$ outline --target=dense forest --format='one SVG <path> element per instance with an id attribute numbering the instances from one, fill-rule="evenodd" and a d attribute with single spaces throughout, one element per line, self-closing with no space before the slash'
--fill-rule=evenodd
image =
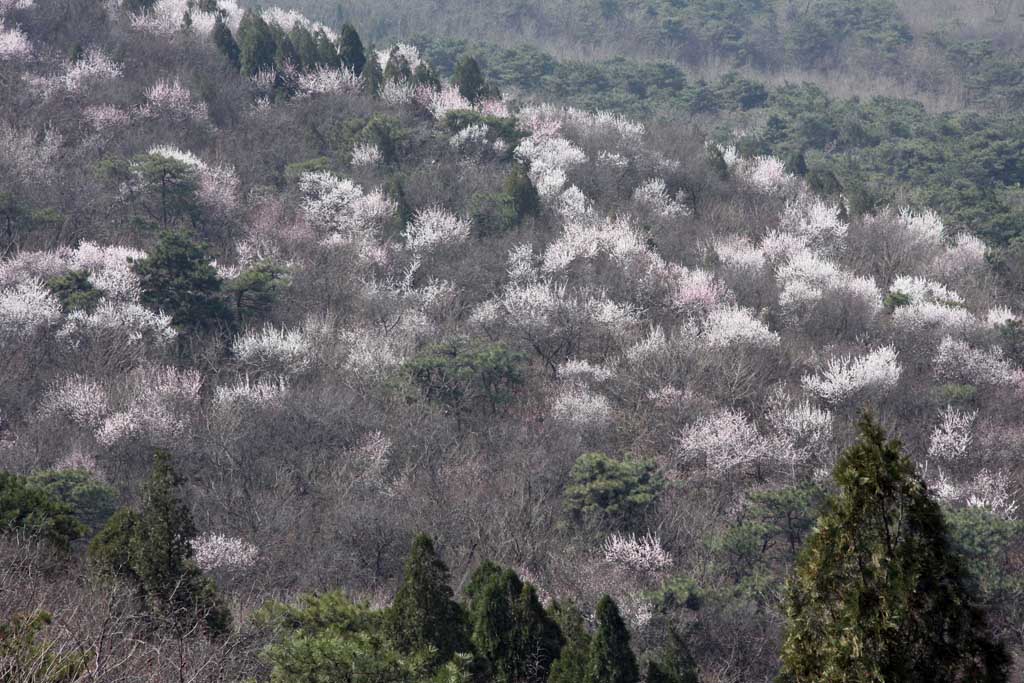
<path id="1" fill-rule="evenodd" d="M 1024 533 L 1018 503 L 1023 478 L 1024 304 L 1024 7 L 1012 0 L 966 3 L 914 0 L 649 0 L 308 2 L 289 8 L 241 6 L 230 0 L 0 0 L 0 683 L 156 682 L 295 683 L 654 683 L 1024 681 Z"/>

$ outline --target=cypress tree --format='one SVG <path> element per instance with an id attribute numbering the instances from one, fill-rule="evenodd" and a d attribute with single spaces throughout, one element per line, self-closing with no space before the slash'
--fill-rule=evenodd
<path id="1" fill-rule="evenodd" d="M 616 604 L 609 596 L 605 595 L 599 602 L 597 608 L 597 629 L 592 640 L 584 683 L 638 683 L 640 679 L 638 665 L 629 643 L 629 633 Z"/>
<path id="2" fill-rule="evenodd" d="M 558 657 L 562 644 L 562 637 L 558 626 L 546 613 L 540 603 L 533 586 L 523 582 L 513 570 L 501 568 L 490 562 L 485 562 L 475 572 L 467 589 L 473 644 L 480 655 L 487 660 L 494 680 L 507 683 L 535 678 L 539 680 L 546 679 L 552 663 Z"/>
<path id="3" fill-rule="evenodd" d="M 416 68 L 413 75 L 414 81 L 416 85 L 423 85 L 429 87 L 435 91 L 441 90 L 441 83 L 439 78 L 433 68 L 425 62 L 421 62 Z"/>
<path id="4" fill-rule="evenodd" d="M 218 13 L 212 33 L 214 42 L 219 51 L 226 57 L 236 70 L 240 68 L 240 49 L 233 35 L 221 16 Z"/>
<path id="5" fill-rule="evenodd" d="M 592 639 L 580 610 L 572 605 L 561 605 L 555 602 L 551 611 L 563 637 L 564 643 L 557 658 L 551 666 L 548 683 L 578 683 L 584 680 L 586 676 Z"/>
<path id="6" fill-rule="evenodd" d="M 782 654 L 783 680 L 797 683 L 855 681 L 918 683 L 934 682 L 1006 682 L 1009 658 L 1002 646 L 993 640 L 983 613 L 969 588 L 969 577 L 949 544 L 944 517 L 897 440 L 887 440 L 883 430 L 869 414 L 859 421 L 859 440 L 841 456 L 834 474 L 840 491 L 833 497 L 801 554 L 787 597 L 788 631 Z"/>
<path id="7" fill-rule="evenodd" d="M 260 71 L 273 67 L 277 47 L 273 33 L 270 27 L 258 14 L 251 10 L 246 10 L 239 24 L 237 40 L 239 48 L 239 57 L 242 74 L 250 76 Z"/>
<path id="8" fill-rule="evenodd" d="M 364 86 L 366 93 L 375 96 L 379 94 L 384 82 L 384 75 L 378 60 L 371 49 L 369 52 L 371 56 L 363 68 L 362 73 L 364 80 Z"/>
<path id="9" fill-rule="evenodd" d="M 302 64 L 301 58 L 297 50 L 287 34 L 282 28 L 275 24 L 270 26 L 275 42 L 274 65 L 279 74 L 285 72 L 289 66 L 297 68 L 301 68 Z"/>
<path id="10" fill-rule="evenodd" d="M 312 70 L 318 65 L 320 58 L 319 51 L 315 39 L 308 29 L 296 22 L 288 35 L 289 40 L 295 51 L 298 61 L 298 65 L 304 70 Z"/>
<path id="11" fill-rule="evenodd" d="M 429 536 L 421 534 L 415 540 L 405 566 L 403 581 L 386 616 L 387 630 L 401 651 L 411 654 L 433 647 L 436 653 L 431 665 L 436 667 L 450 660 L 456 652 L 469 652 L 465 615 L 460 605 L 453 600 L 453 592 L 449 584 L 449 573 L 445 564 L 438 558 Z"/>
<path id="12" fill-rule="evenodd" d="M 520 221 L 527 216 L 539 214 L 541 206 L 540 197 L 535 187 L 523 166 L 516 164 L 504 184 L 504 191 L 511 199 L 516 216 Z"/>
<path id="13" fill-rule="evenodd" d="M 392 50 L 383 74 L 384 81 L 389 81 L 399 83 L 408 82 L 413 79 L 413 74 L 410 66 L 405 57 L 398 53 L 397 48 Z"/>
<path id="14" fill-rule="evenodd" d="M 473 57 L 466 55 L 458 62 L 453 77 L 453 83 L 463 97 L 472 103 L 478 100 L 485 89 L 485 81 L 478 63 Z"/>
<path id="15" fill-rule="evenodd" d="M 318 55 L 318 65 L 329 68 L 338 68 L 341 64 L 337 49 L 330 39 L 322 29 L 318 29 L 313 36 L 316 44 Z"/>
<path id="16" fill-rule="evenodd" d="M 347 23 L 342 27 L 338 42 L 337 52 L 341 63 L 358 75 L 362 74 L 367 61 L 366 51 L 358 33 L 351 24 Z"/>

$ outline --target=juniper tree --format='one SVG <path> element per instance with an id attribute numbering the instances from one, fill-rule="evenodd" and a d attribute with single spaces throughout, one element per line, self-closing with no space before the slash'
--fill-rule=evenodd
<path id="1" fill-rule="evenodd" d="M 448 569 L 437 555 L 430 536 L 422 534 L 415 539 L 405 566 L 403 581 L 386 616 L 387 629 L 394 642 L 406 653 L 411 654 L 432 647 L 435 653 L 433 665 L 438 666 L 450 660 L 458 652 L 470 651 L 466 619 L 462 607 L 454 601 Z"/>
<path id="2" fill-rule="evenodd" d="M 562 637 L 558 626 L 546 613 L 539 601 L 533 585 L 523 582 L 513 570 L 502 568 L 488 561 L 482 564 L 474 573 L 466 592 L 469 599 L 468 609 L 472 630 L 472 640 L 478 654 L 486 660 L 494 680 L 504 683 L 523 681 L 546 681 L 553 661 L 558 657 L 562 644 Z"/>
<path id="3" fill-rule="evenodd" d="M 473 57 L 466 55 L 458 62 L 452 80 L 453 84 L 464 98 L 470 102 L 476 102 L 484 91 L 485 87 L 485 81 L 479 65 Z"/>
<path id="4" fill-rule="evenodd" d="M 214 43 L 220 52 L 225 56 L 235 69 L 240 69 L 240 49 L 233 35 L 221 16 L 218 13 L 212 32 Z"/>
<path id="5" fill-rule="evenodd" d="M 240 22 L 237 33 L 241 71 L 243 75 L 251 76 L 262 70 L 273 68 L 277 47 L 273 32 L 268 24 L 255 12 L 247 9 Z"/>
<path id="6" fill-rule="evenodd" d="M 592 639 L 584 683 L 637 683 L 640 679 L 638 665 L 634 654 L 631 649 L 629 632 L 616 604 L 609 596 L 604 595 L 598 603 L 596 614 L 597 628 Z"/>
<path id="7" fill-rule="evenodd" d="M 826 683 L 843 681 L 921 683 L 940 681 L 952 683 L 1007 681 L 1008 658 L 1002 646 L 993 639 L 959 557 L 950 549 L 944 517 L 897 440 L 889 440 L 874 418 L 867 414 L 860 420 L 858 441 L 841 456 L 834 474 L 839 491 L 829 502 L 798 561 L 787 599 L 788 631 L 782 654 L 783 681 Z"/>
<path id="8" fill-rule="evenodd" d="M 346 67 L 354 71 L 357 75 L 362 74 L 367 61 L 366 52 L 358 33 L 351 24 L 347 23 L 342 27 L 338 42 L 337 53 L 341 63 Z"/>
<path id="9" fill-rule="evenodd" d="M 579 609 L 572 605 L 555 603 L 551 609 L 551 614 L 558 625 L 564 641 L 557 658 L 552 664 L 547 683 L 578 683 L 584 680 L 587 673 L 592 637 L 587 628 L 584 618 Z"/>
<path id="10" fill-rule="evenodd" d="M 313 69 L 318 65 L 320 58 L 319 51 L 315 39 L 308 29 L 296 22 L 288 35 L 290 41 L 296 52 L 298 59 L 298 64 L 304 70 L 309 70 Z"/>

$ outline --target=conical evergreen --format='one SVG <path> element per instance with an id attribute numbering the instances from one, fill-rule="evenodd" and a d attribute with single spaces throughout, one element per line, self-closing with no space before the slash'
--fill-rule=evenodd
<path id="1" fill-rule="evenodd" d="M 277 48 L 273 32 L 270 27 L 257 13 L 247 9 L 240 22 L 237 34 L 237 38 L 240 54 L 239 58 L 242 73 L 251 76 L 262 70 L 272 68 Z"/>
<path id="2" fill-rule="evenodd" d="M 562 636 L 556 623 L 547 615 L 539 601 L 533 586 L 523 582 L 513 570 L 501 568 L 490 562 L 485 562 L 476 571 L 467 589 L 473 643 L 477 652 L 488 662 L 492 679 L 502 683 L 531 680 L 546 681 L 552 662 L 558 657 L 562 644 Z"/>
<path id="3" fill-rule="evenodd" d="M 218 14 L 213 28 L 212 35 L 215 44 L 220 52 L 225 56 L 235 69 L 240 69 L 240 50 L 238 45 L 229 28 L 224 21 L 222 17 Z"/>
<path id="4" fill-rule="evenodd" d="M 290 41 L 296 52 L 298 60 L 298 64 L 304 70 L 310 70 L 314 69 L 318 66 L 320 58 L 319 51 L 315 39 L 308 29 L 296 22 L 288 35 Z"/>
<path id="5" fill-rule="evenodd" d="M 523 166 L 516 164 L 504 184 L 504 191 L 511 199 L 517 219 L 521 221 L 526 216 L 539 214 L 541 206 L 540 197 L 535 186 Z"/>
<path id="6" fill-rule="evenodd" d="M 384 83 L 384 74 L 378 59 L 374 55 L 372 48 L 369 52 L 371 56 L 362 69 L 363 81 L 363 85 L 366 93 L 370 95 L 375 96 L 379 94 Z"/>
<path id="7" fill-rule="evenodd" d="M 564 641 L 558 657 L 552 664 L 548 678 L 548 683 L 580 683 L 586 676 L 592 639 L 580 610 L 572 605 L 561 605 L 557 603 L 552 606 L 551 613 L 559 627 Z"/>
<path id="8" fill-rule="evenodd" d="M 358 75 L 362 73 L 367 61 L 366 51 L 358 33 L 351 24 L 346 23 L 342 28 L 338 41 L 337 53 L 342 64 L 353 71 Z"/>
<path id="9" fill-rule="evenodd" d="M 1008 658 L 1004 650 L 991 636 L 984 615 L 970 592 L 968 578 L 958 557 L 950 550 L 944 517 L 896 440 L 888 440 L 874 418 L 867 415 L 859 422 L 860 438 L 839 460 L 834 475 L 839 488 L 802 552 L 790 588 L 787 607 L 789 628 L 782 655 L 783 680 L 799 683 L 867 682 L 888 683 L 974 683 L 1007 681 Z"/>
<path id="10" fill-rule="evenodd" d="M 630 647 L 630 638 L 629 633 L 616 604 L 609 596 L 605 595 L 598 603 L 596 615 L 597 619 L 597 629 L 592 639 L 584 683 L 637 683 L 640 679 L 638 666 L 635 656 Z"/>
<path id="11" fill-rule="evenodd" d="M 465 615 L 460 605 L 454 601 L 447 567 L 437 556 L 430 537 L 421 534 L 415 540 L 405 566 L 403 581 L 386 616 L 388 630 L 395 643 L 405 653 L 416 653 L 433 646 L 435 652 L 433 665 L 438 666 L 450 660 L 455 653 L 470 651 Z"/>
<path id="12" fill-rule="evenodd" d="M 318 65 L 328 68 L 338 68 L 341 64 L 337 49 L 325 32 L 321 29 L 318 29 L 313 36 L 316 44 L 318 55 Z"/>
<path id="13" fill-rule="evenodd" d="M 413 76 L 413 72 L 406 58 L 398 52 L 396 47 L 390 54 L 387 64 L 383 73 L 383 77 L 385 81 L 400 83 L 412 81 Z"/>
<path id="14" fill-rule="evenodd" d="M 475 102 L 479 99 L 485 88 L 484 78 L 478 63 L 473 57 L 466 55 L 458 62 L 453 77 L 452 82 L 462 96 L 471 102 Z"/>

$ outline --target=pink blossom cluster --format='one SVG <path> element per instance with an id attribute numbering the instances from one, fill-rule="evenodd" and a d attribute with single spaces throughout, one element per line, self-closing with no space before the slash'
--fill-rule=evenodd
<path id="1" fill-rule="evenodd" d="M 416 102 L 430 113 L 437 120 L 443 119 L 448 112 L 460 110 L 473 110 L 473 105 L 459 93 L 458 89 L 449 84 L 444 84 L 439 91 L 429 86 L 423 85 L 416 88 L 414 92 L 414 98 Z"/>
<path id="2" fill-rule="evenodd" d="M 62 91 L 76 93 L 85 90 L 87 85 L 96 81 L 120 79 L 123 74 L 123 67 L 109 58 L 100 50 L 94 48 L 87 50 L 76 62 L 65 62 L 62 67 L 62 72 L 46 77 L 39 77 L 30 79 L 31 84 L 45 96 L 49 96 Z"/>
<path id="3" fill-rule="evenodd" d="M 647 207 L 662 217 L 671 218 L 690 214 L 689 208 L 668 194 L 665 181 L 660 178 L 652 178 L 640 185 L 635 191 L 633 197 L 634 201 Z"/>
<path id="4" fill-rule="evenodd" d="M 114 130 L 121 130 L 131 122 L 132 115 L 130 111 L 106 104 L 88 106 L 83 109 L 82 114 L 85 121 L 97 131 Z"/>
<path id="5" fill-rule="evenodd" d="M 206 104 L 202 102 L 196 102 L 193 98 L 191 92 L 178 81 L 159 80 L 147 91 L 146 96 L 147 103 L 143 109 L 144 115 L 163 116 L 175 121 L 187 121 L 208 122 L 208 113 Z"/>
<path id="6" fill-rule="evenodd" d="M 33 48 L 31 43 L 26 34 L 17 27 L 5 28 L 2 22 L 2 16 L 0 16 L 0 62 L 5 61 L 22 61 L 30 59 L 33 55 Z"/>

